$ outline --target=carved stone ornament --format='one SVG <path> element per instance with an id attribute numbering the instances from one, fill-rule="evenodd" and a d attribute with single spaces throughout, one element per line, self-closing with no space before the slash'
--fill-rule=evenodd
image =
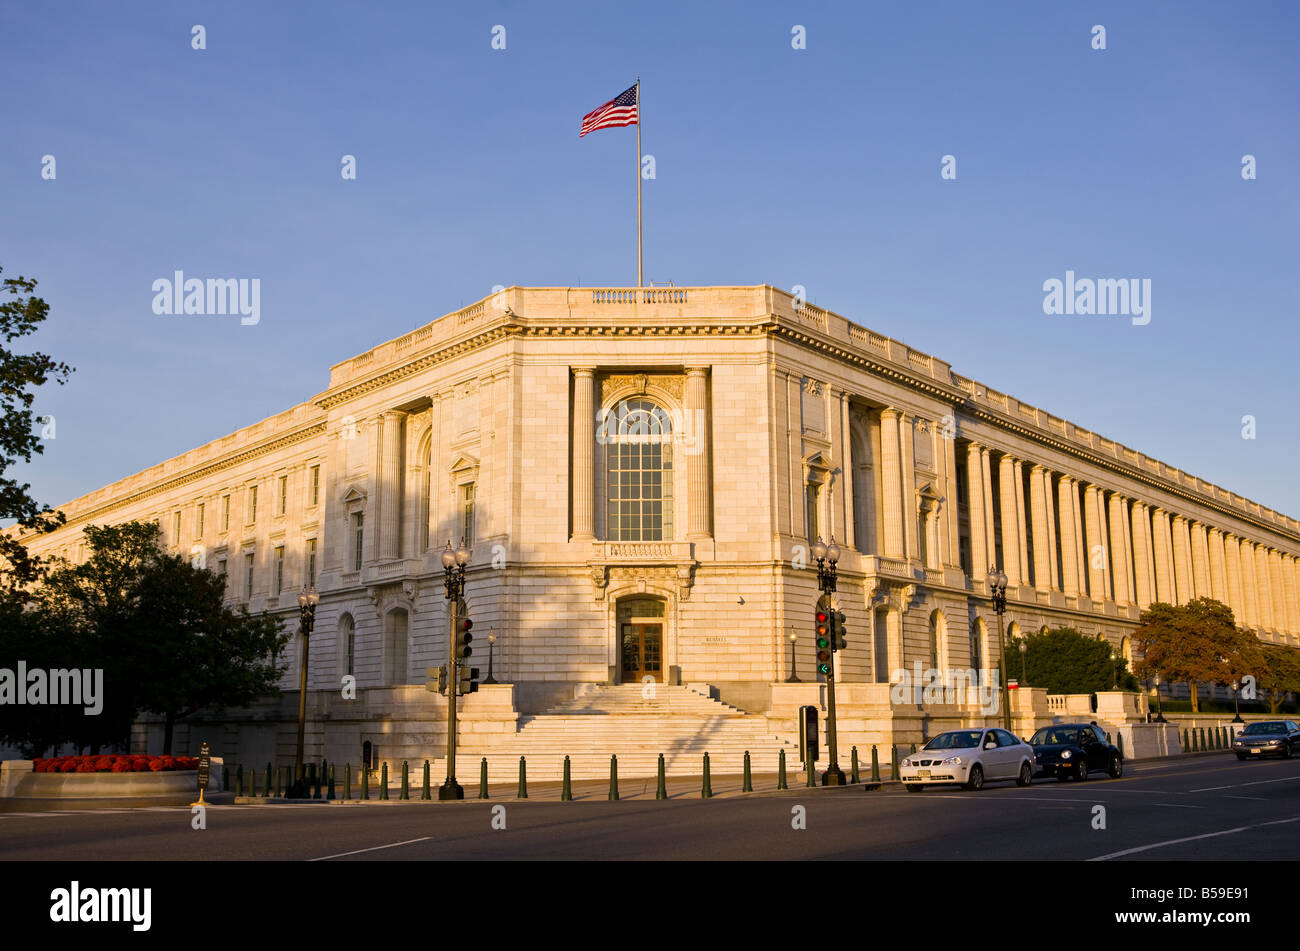
<path id="1" fill-rule="evenodd" d="M 683 380 L 681 374 L 658 374 L 636 373 L 634 374 L 611 374 L 601 379 L 601 403 L 606 404 L 616 396 L 627 398 L 646 395 L 651 385 L 666 392 L 680 403 L 683 397 Z"/>

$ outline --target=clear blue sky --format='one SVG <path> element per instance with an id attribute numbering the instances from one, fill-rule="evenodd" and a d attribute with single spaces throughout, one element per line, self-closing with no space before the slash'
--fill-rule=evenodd
<path id="1" fill-rule="evenodd" d="M 327 367 L 506 285 L 633 284 L 635 277 L 634 128 L 577 136 L 580 116 L 643 77 L 644 151 L 656 157 L 658 179 L 645 183 L 646 278 L 682 284 L 804 284 L 812 301 L 952 362 L 955 370 L 1289 514 L 1300 517 L 1297 331 L 1300 159 L 1300 5 L 1293 3 L 962 3 L 654 3 L 9 3 L 0 8 L 6 128 L 0 143 L 0 267 L 38 280 L 53 313 L 37 345 L 77 368 L 68 386 L 41 393 L 38 410 L 56 415 L 58 437 L 24 474 L 40 498 L 55 505 L 310 398 L 327 386 Z M 191 276 L 261 278 L 261 322 L 153 315 L 151 283 L 180 269 Z M 1079 276 L 1151 279 L 1153 320 L 1044 316 L 1042 283 L 1072 268 Z M 1241 180 L 1241 157 L 1257 156 L 1258 181 Z M 957 181 L 940 180 L 942 155 L 957 157 Z M 357 180 L 340 179 L 342 155 L 357 156 Z M 207 50 L 191 50 L 191 25 L 206 26 Z M 1107 27 L 1107 50 L 1090 49 L 1092 25 Z M 56 156 L 57 180 L 41 180 L 44 154 Z M 791 49 L 793 25 L 806 26 L 807 50 Z M 1241 439 L 1243 415 L 1257 417 L 1257 439 Z M 506 50 L 490 48 L 495 24 L 506 26 Z"/>

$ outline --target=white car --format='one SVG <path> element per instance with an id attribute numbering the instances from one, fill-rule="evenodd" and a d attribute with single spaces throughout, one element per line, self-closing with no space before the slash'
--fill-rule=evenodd
<path id="1" fill-rule="evenodd" d="M 946 732 L 935 736 L 920 750 L 904 758 L 900 765 L 900 778 L 910 792 L 919 792 L 928 784 L 959 784 L 970 790 L 980 790 L 986 781 L 1014 779 L 1019 786 L 1030 786 L 1034 772 L 1034 749 L 1004 729 L 996 728 L 973 728 Z"/>

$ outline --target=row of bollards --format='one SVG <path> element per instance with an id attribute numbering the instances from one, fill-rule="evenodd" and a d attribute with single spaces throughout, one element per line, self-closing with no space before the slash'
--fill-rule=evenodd
<path id="1" fill-rule="evenodd" d="M 1182 747 L 1184 752 L 1201 752 L 1231 749 L 1237 734 L 1235 728 L 1220 725 L 1208 728 L 1208 734 L 1206 727 L 1193 727 L 1186 729 L 1182 732 Z"/>

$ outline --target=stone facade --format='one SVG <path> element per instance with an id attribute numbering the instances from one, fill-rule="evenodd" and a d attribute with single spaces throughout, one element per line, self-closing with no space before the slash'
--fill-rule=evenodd
<path id="1" fill-rule="evenodd" d="M 1148 603 L 1215 596 L 1265 641 L 1300 645 L 1300 523 L 951 371 L 949 364 L 767 286 L 644 289 L 510 288 L 330 368 L 329 388 L 301 405 L 69 503 L 67 527 L 33 541 L 33 550 L 80 558 L 83 525 L 156 518 L 171 548 L 228 574 L 230 598 L 297 623 L 297 591 L 313 580 L 322 595 L 310 648 L 311 737 L 315 753 L 355 759 L 356 744 L 370 736 L 428 754 L 440 735 L 446 701 L 423 689 L 426 668 L 445 662 L 449 643 L 439 552 L 464 536 L 473 553 L 466 594 L 476 626 L 475 662 L 487 668 L 482 634 L 494 632 L 493 674 L 514 687 L 508 699 L 467 698 L 468 720 L 479 703 L 486 730 L 571 698 L 579 685 L 627 680 L 624 646 L 635 615 L 659 640 L 639 642 L 633 677 L 712 685 L 720 699 L 754 714 L 779 714 L 796 632 L 799 677 L 812 681 L 811 614 L 818 592 L 807 558 L 810 536 L 834 537 L 841 547 L 838 596 L 848 619 L 848 649 L 835 655 L 845 724 L 860 693 L 861 736 L 877 736 L 891 673 L 901 667 L 995 667 L 998 632 L 983 576 L 995 562 L 1009 577 L 1006 620 L 1010 634 L 1065 624 L 1106 639 L 1128 655 L 1130 633 Z M 296 704 L 285 698 L 248 712 L 230 743 L 282 759 Z M 298 648 L 294 646 L 283 687 L 296 691 Z M 340 683 L 355 674 L 358 700 L 340 700 Z"/>

